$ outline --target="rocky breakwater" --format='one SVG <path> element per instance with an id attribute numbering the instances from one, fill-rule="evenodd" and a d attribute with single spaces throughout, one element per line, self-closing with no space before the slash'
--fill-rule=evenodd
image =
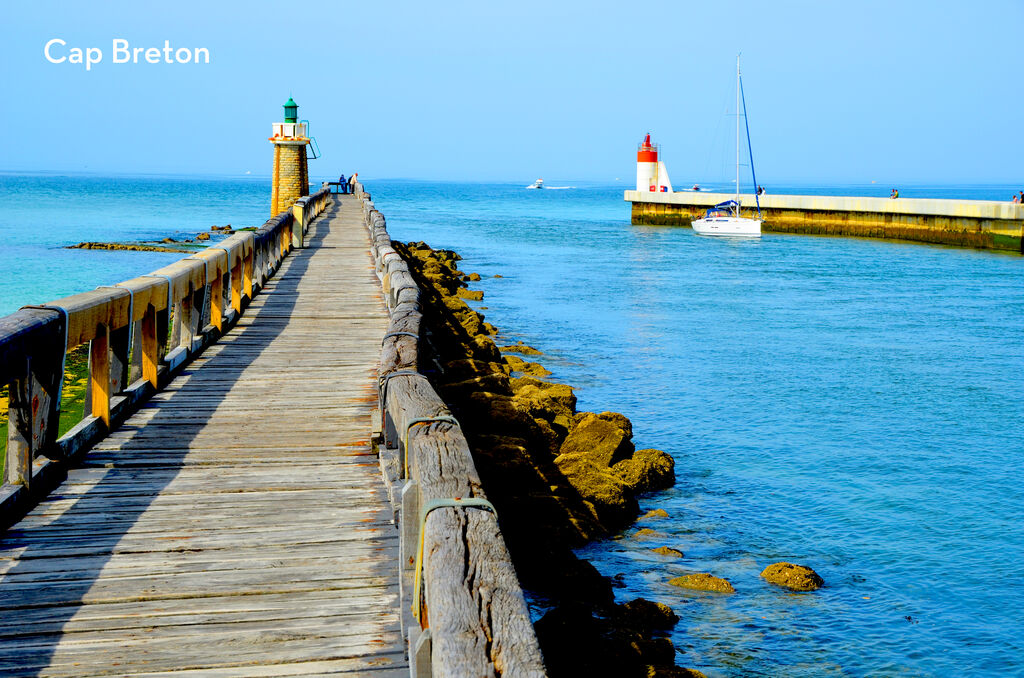
<path id="1" fill-rule="evenodd" d="M 501 528 L 520 579 L 544 613 L 535 625 L 550 676 L 694 676 L 700 673 L 675 666 L 675 650 L 665 633 L 678 619 L 667 605 L 640 599 L 616 605 L 610 580 L 571 551 L 593 539 L 610 536 L 633 522 L 639 514 L 638 495 L 674 484 L 673 458 L 661 450 L 635 450 L 631 421 L 614 412 L 577 412 L 573 387 L 537 378 L 548 372 L 538 364 L 510 355 L 507 359 L 493 338 L 498 331 L 464 300 L 481 298 L 482 293 L 465 288 L 469 277 L 458 269 L 459 256 L 451 251 L 430 249 L 425 243 L 391 244 L 406 261 L 419 288 L 426 329 L 421 340 L 421 368 L 455 414 L 470 445 L 480 477 L 500 517 Z M 533 354 L 529 347 L 518 345 L 506 347 L 508 353 Z"/>

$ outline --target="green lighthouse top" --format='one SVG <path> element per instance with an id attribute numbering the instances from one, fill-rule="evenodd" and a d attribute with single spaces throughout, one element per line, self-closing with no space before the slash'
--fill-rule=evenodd
<path id="1" fill-rule="evenodd" d="M 298 106 L 290 96 L 288 100 L 284 105 L 284 113 L 285 117 L 284 122 L 291 123 L 297 122 L 297 112 Z"/>

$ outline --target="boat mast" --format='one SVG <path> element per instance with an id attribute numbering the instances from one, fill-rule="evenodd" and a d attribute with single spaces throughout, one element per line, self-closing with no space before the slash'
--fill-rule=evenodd
<path id="1" fill-rule="evenodd" d="M 739 136 L 740 128 L 739 124 L 740 106 L 740 56 L 738 53 L 737 60 L 736 110 L 736 190 L 735 190 L 737 206 L 736 211 L 737 216 L 739 216 L 740 186 L 740 155 Z"/>

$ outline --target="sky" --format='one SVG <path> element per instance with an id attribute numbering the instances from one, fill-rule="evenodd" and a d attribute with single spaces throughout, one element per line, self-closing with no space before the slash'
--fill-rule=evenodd
<path id="1" fill-rule="evenodd" d="M 90 2 L 35 0 L 5 3 L 0 39 L 0 70 L 5 96 L 0 171 L 28 171 L 269 176 L 271 169 L 271 122 L 282 120 L 282 103 L 293 96 L 324 154 L 310 166 L 315 177 L 358 171 L 361 177 L 486 181 L 634 181 L 636 145 L 650 130 L 676 185 L 721 180 L 735 172 L 735 59 L 741 53 L 751 139 L 759 183 L 1024 183 L 1021 146 L 1024 111 L 1024 1 L 950 2 L 586 2 L 264 2 L 260 1 Z M 210 64 L 113 64 L 112 42 L 119 37 L 134 47 L 208 48 Z M 57 59 L 73 47 L 102 49 L 104 61 L 91 65 L 47 62 L 43 45 L 56 38 L 66 41 L 51 53 Z"/>

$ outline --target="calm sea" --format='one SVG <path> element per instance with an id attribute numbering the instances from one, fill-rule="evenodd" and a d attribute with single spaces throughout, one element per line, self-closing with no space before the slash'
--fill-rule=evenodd
<path id="1" fill-rule="evenodd" d="M 554 378 L 577 386 L 580 409 L 621 411 L 633 419 L 638 447 L 661 447 L 676 457 L 677 485 L 642 500 L 643 508 L 666 508 L 672 518 L 645 525 L 662 533 L 658 539 L 636 540 L 631 533 L 584 550 L 604 574 L 618 576 L 620 599 L 643 596 L 669 603 L 682 617 L 673 634 L 683 664 L 716 676 L 1024 676 L 1024 492 L 1020 487 L 1024 464 L 1024 258 L 1008 254 L 862 239 L 768 234 L 759 241 L 725 241 L 696 237 L 689 229 L 631 226 L 621 184 L 528 192 L 523 186 L 370 180 L 369 189 L 395 237 L 459 250 L 464 270 L 483 274 L 484 312 L 509 341 L 522 340 L 541 349 Z M 144 273 L 178 256 L 60 250 L 58 246 L 82 240 L 147 239 L 207 230 L 212 224 L 256 225 L 265 220 L 270 186 L 259 181 L 0 177 L 0 239 L 12 256 L 0 286 L 0 312 Z M 760 569 L 779 559 L 810 565 L 824 577 L 827 587 L 812 594 L 788 594 L 759 580 Z M 687 593 L 666 584 L 670 577 L 701 570 L 731 579 L 738 592 L 730 596 Z M 1015 186 L 903 187 L 901 196 L 1007 199 Z M 888 195 L 890 186 L 770 187 L 773 193 Z M 648 550 L 662 544 L 684 551 L 685 558 L 668 563 Z"/>

